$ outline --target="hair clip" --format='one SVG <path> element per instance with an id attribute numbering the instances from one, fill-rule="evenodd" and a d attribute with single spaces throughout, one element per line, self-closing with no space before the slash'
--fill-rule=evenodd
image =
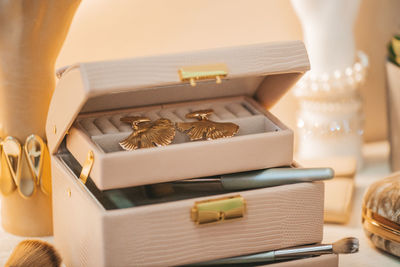
<path id="1" fill-rule="evenodd" d="M 176 127 L 179 131 L 183 132 L 189 136 L 191 141 L 200 140 L 212 140 L 222 138 L 233 137 L 239 130 L 239 126 L 233 123 L 229 123 L 215 122 L 208 119 L 208 116 L 213 113 L 213 109 L 208 109 L 204 110 L 200 110 L 196 111 L 186 114 L 186 118 L 194 118 L 200 120 L 196 122 L 180 122 L 176 123 Z"/>
<path id="2" fill-rule="evenodd" d="M 175 129 L 173 123 L 168 119 L 163 118 L 152 121 L 146 117 L 133 116 L 131 117 L 127 117 L 121 118 L 121 121 L 132 125 L 133 131 L 127 138 L 123 140 L 119 143 L 121 147 L 125 150 L 135 150 L 139 148 L 146 148 L 164 146 L 169 145 L 175 137 Z"/>

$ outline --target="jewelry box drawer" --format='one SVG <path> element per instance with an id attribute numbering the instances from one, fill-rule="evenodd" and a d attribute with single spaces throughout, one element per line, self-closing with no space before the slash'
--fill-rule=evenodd
<path id="1" fill-rule="evenodd" d="M 223 98 L 131 109 L 121 111 L 105 112 L 86 114 L 78 117 L 74 126 L 70 130 L 66 140 L 66 147 L 71 152 L 81 165 L 84 165 L 89 151 L 93 151 L 94 159 L 90 175 L 100 190 L 158 183 L 184 179 L 208 176 L 281 166 L 289 166 L 293 160 L 293 132 L 255 101 L 247 97 L 237 97 Z M 239 125 L 239 132 L 233 137 L 214 140 L 196 141 L 191 141 L 187 135 L 176 130 L 176 135 L 171 144 L 163 147 L 141 148 L 131 151 L 124 151 L 118 143 L 132 133 L 132 127 L 120 121 L 125 116 L 144 116 L 154 120 L 166 118 L 175 123 L 193 121 L 184 117 L 186 113 L 202 109 L 213 109 L 214 113 L 210 117 L 213 121 L 233 123 Z"/>
<path id="2" fill-rule="evenodd" d="M 55 243 L 68 266 L 172 266 L 260 252 L 309 243 L 316 243 L 322 241 L 324 186 L 322 182 L 302 183 L 260 189 L 199 196 L 174 201 L 143 204 L 133 206 L 139 195 L 125 192 L 138 192 L 136 187 L 124 189 L 125 199 L 118 194 L 121 190 L 110 190 L 107 194 L 113 191 L 113 199 L 119 203 L 119 208 L 109 204 L 111 200 L 101 197 L 103 191 L 97 190 L 91 178 L 84 186 L 78 178 L 79 172 L 66 163 L 64 155 L 53 157 L 53 194 Z M 240 216 L 234 216 L 215 222 L 199 224 L 193 217 L 194 209 L 206 200 L 217 204 L 220 199 L 228 199 L 239 195 L 241 199 L 233 198 L 246 206 Z M 126 196 L 129 196 L 130 202 L 126 203 Z M 245 206 L 239 204 L 240 210 Z"/>

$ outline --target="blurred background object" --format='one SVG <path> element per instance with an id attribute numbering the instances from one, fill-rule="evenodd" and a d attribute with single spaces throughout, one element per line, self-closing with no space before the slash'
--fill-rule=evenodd
<path id="1" fill-rule="evenodd" d="M 390 147 L 390 163 L 392 171 L 400 171 L 400 36 L 397 35 L 392 37 L 392 38 L 388 45 L 388 59 L 386 63 L 387 83 L 387 100 L 388 108 L 387 106 L 388 114 L 388 124 Z"/>
<path id="2" fill-rule="evenodd" d="M 368 58 L 363 52 L 356 52 L 353 30 L 359 7 L 360 1 L 356 0 L 351 1 L 341 0 L 334 1 L 326 0 L 291 0 L 292 4 L 301 22 L 306 47 L 309 55 L 311 70 L 296 84 L 294 92 L 299 102 L 297 125 L 298 143 L 298 158 L 305 159 L 327 158 L 342 156 L 356 157 L 358 166 L 362 167 L 363 122 L 362 103 L 358 89 L 364 80 L 368 63 Z"/>
<path id="3" fill-rule="evenodd" d="M 164 1 L 160 0 L 139 1 L 113 0 L 86 0 L 80 6 L 56 65 L 59 67 L 77 62 L 138 56 L 241 44 L 283 40 L 302 39 L 301 26 L 289 0 L 276 1 L 270 0 L 255 0 L 250 2 L 243 0 L 232 1 L 224 0 L 218 1 L 206 0 L 201 3 L 195 2 L 188 2 L 183 5 L 179 0 Z M 395 0 L 362 0 L 355 24 L 355 46 L 369 55 L 369 73 L 364 84 L 360 89 L 363 100 L 365 119 L 364 132 L 364 140 L 368 142 L 386 139 L 387 130 L 385 90 L 385 65 L 387 40 L 400 28 L 400 17 L 398 13 L 400 2 Z M 297 104 L 293 95 L 289 93 L 272 111 L 293 129 L 295 129 Z"/>
<path id="4" fill-rule="evenodd" d="M 331 157 L 333 158 L 328 158 L 308 160 L 304 160 L 299 162 L 301 166 L 319 168 L 325 166 L 330 166 L 335 171 L 335 177 L 330 180 L 324 181 L 325 185 L 324 208 L 324 223 L 331 223 L 346 224 L 350 220 L 353 203 L 353 197 L 355 189 L 355 178 L 357 162 L 355 158 L 349 157 Z"/>

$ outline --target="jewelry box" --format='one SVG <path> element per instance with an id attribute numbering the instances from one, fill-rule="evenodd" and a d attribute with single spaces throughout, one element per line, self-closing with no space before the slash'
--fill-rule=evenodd
<path id="1" fill-rule="evenodd" d="M 268 111 L 310 67 L 303 42 L 293 41 L 222 48 L 175 54 L 101 62 L 83 63 L 71 66 L 62 72 L 51 102 L 46 128 L 49 150 L 52 155 L 54 233 L 55 242 L 67 266 L 161 266 L 186 264 L 318 242 L 322 241 L 324 187 L 322 182 L 303 183 L 235 192 L 198 190 L 190 191 L 184 190 L 171 194 L 166 190 L 159 192 L 157 185 L 180 180 L 291 165 L 293 160 L 293 132 Z M 183 133 L 178 132 L 170 145 L 124 151 L 118 143 L 132 133 L 131 126 L 120 121 L 126 116 L 144 116 L 153 121 L 164 117 L 175 123 L 189 121 L 184 115 L 199 109 L 213 109 L 214 113 L 209 118 L 216 122 L 229 122 L 240 126 L 236 136 L 212 140 L 192 141 Z"/>

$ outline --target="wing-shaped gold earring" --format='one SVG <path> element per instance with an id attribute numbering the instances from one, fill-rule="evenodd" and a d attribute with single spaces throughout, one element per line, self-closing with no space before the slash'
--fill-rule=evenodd
<path id="1" fill-rule="evenodd" d="M 191 141 L 200 140 L 210 140 L 229 137 L 233 137 L 239 130 L 239 126 L 233 123 L 229 123 L 215 122 L 208 119 L 208 116 L 213 113 L 213 109 L 202 110 L 196 111 L 186 114 L 186 118 L 195 118 L 199 120 L 195 122 L 182 122 L 176 123 L 176 128 L 180 131 L 185 133 L 189 136 Z"/>
<path id="2" fill-rule="evenodd" d="M 146 148 L 164 146 L 169 145 L 175 137 L 175 129 L 173 124 L 170 120 L 163 118 L 152 121 L 146 117 L 132 116 L 134 117 L 127 117 L 121 118 L 121 121 L 132 125 L 133 131 L 127 138 L 123 140 L 119 143 L 121 147 L 125 150 L 135 150 L 139 148 Z"/>

